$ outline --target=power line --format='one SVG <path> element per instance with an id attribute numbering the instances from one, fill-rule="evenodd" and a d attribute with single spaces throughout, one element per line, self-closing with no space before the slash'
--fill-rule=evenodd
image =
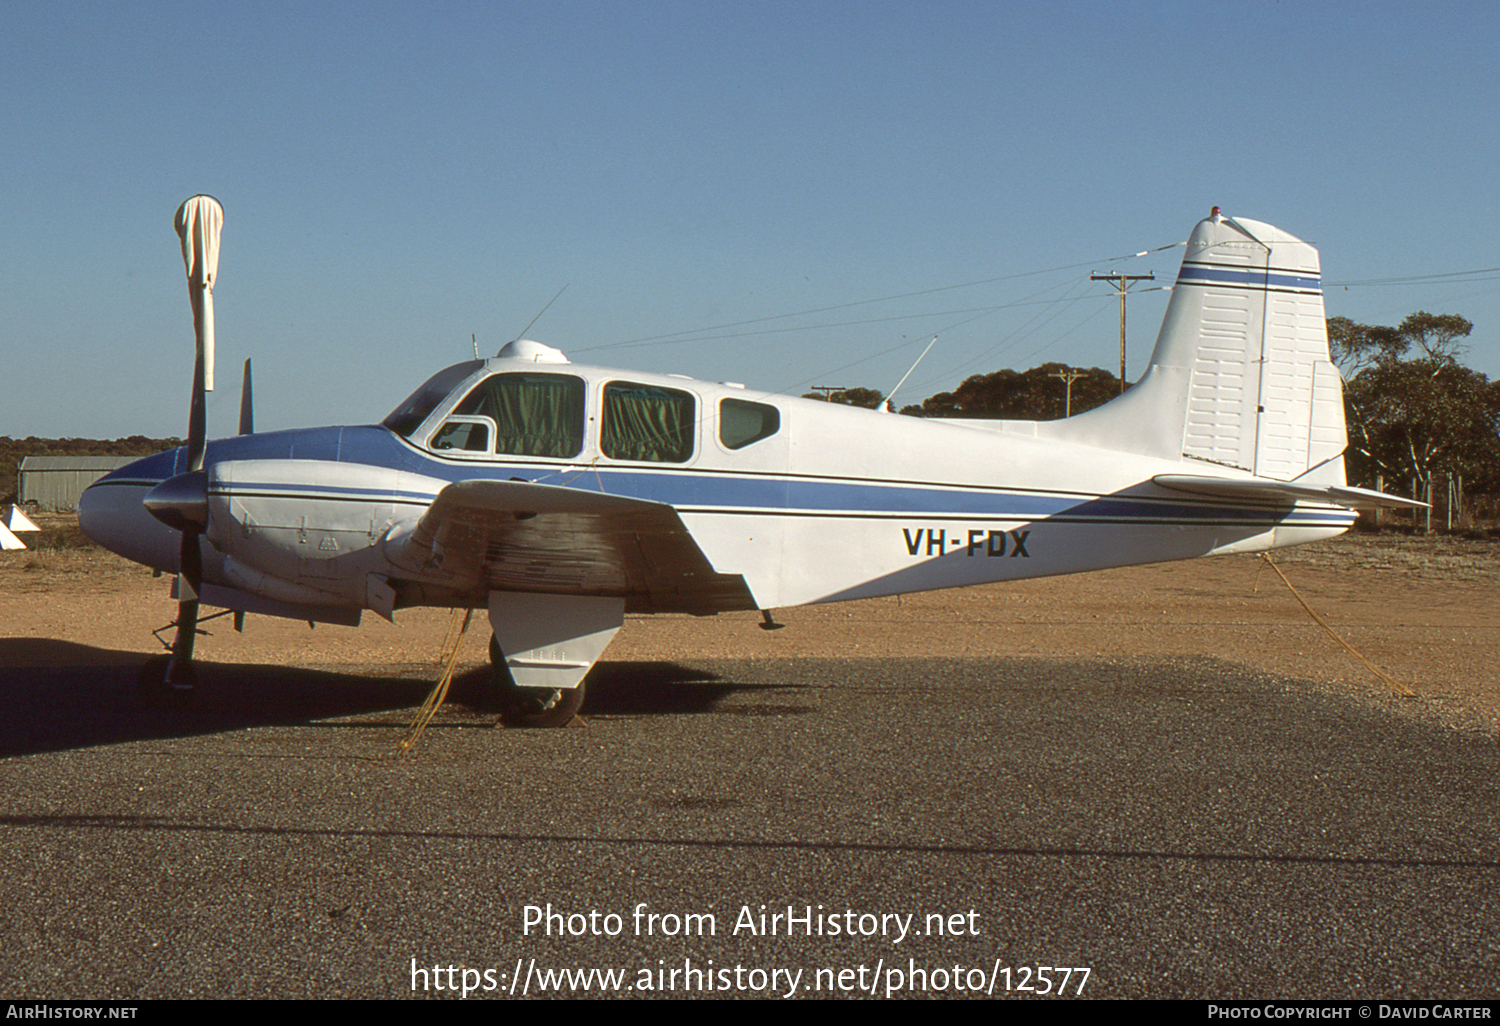
<path id="1" fill-rule="evenodd" d="M 1165 250 L 1185 246 L 1186 242 L 1178 242 L 1130 254 L 1116 256 L 1097 261 L 1083 262 L 1037 270 L 1022 272 L 874 298 L 692 329 L 607 343 L 591 347 L 575 349 L 574 352 L 588 352 L 615 348 L 688 341 L 700 341 L 702 333 L 742 327 L 771 321 L 837 311 L 860 306 L 918 297 L 942 292 L 1069 270 L 1081 267 L 1137 258 Z"/>
<path id="2" fill-rule="evenodd" d="M 1421 282 L 1432 282 L 1439 283 L 1492 280 L 1500 271 L 1500 267 L 1487 268 L 1425 275 L 1417 275 L 1323 283 L 1328 287 L 1351 287 L 1360 286 L 1414 284 Z M 1491 277 L 1478 278 L 1474 275 L 1487 275 Z"/>

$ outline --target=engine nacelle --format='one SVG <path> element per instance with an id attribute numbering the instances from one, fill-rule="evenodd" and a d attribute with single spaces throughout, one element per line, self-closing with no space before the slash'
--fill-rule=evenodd
<path id="1" fill-rule="evenodd" d="M 364 607 L 369 576 L 389 568 L 380 543 L 398 521 L 417 519 L 444 482 L 387 468 L 324 461 L 275 459 L 218 462 L 209 469 L 207 538 L 225 557 L 226 576 L 232 567 L 234 579 L 224 584 L 281 601 L 310 601 L 316 597 Z"/>

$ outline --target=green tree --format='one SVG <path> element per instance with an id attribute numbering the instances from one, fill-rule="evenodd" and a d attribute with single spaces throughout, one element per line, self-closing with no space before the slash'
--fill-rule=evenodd
<path id="1" fill-rule="evenodd" d="M 874 409 L 879 407 L 886 397 L 877 389 L 858 387 L 848 389 L 836 390 L 825 393 L 813 392 L 802 394 L 804 398 Z"/>
<path id="2" fill-rule="evenodd" d="M 1458 315 L 1435 315 L 1422 311 L 1408 316 L 1399 327 L 1361 325 L 1344 318 L 1330 318 L 1328 325 L 1331 355 L 1345 376 L 1346 415 L 1351 441 L 1348 461 L 1351 478 L 1371 484 L 1378 473 L 1396 483 L 1411 483 L 1417 498 L 1427 498 L 1438 475 L 1460 475 L 1473 485 L 1487 486 L 1500 462 L 1500 384 L 1458 362 L 1473 324 Z"/>
<path id="3" fill-rule="evenodd" d="M 1351 380 L 1367 367 L 1383 360 L 1398 360 L 1408 344 L 1397 329 L 1385 326 L 1358 324 L 1343 316 L 1327 319 L 1327 331 L 1331 358 L 1346 380 Z"/>
<path id="4" fill-rule="evenodd" d="M 908 406 L 901 411 L 921 416 L 992 419 L 1049 420 L 1063 417 L 1067 406 L 1068 384 L 1057 375 L 1069 369 L 1062 363 L 1049 363 L 1021 372 L 1009 369 L 969 377 L 951 392 L 938 393 L 923 401 L 920 407 Z M 1119 380 L 1108 371 L 1092 367 L 1075 378 L 1071 385 L 1071 408 L 1074 415 L 1103 404 L 1119 394 Z"/>
<path id="5" fill-rule="evenodd" d="M 1461 316 L 1448 314 L 1436 315 L 1420 311 L 1406 317 L 1397 330 L 1400 336 L 1410 345 L 1415 345 L 1427 359 L 1453 363 L 1467 351 L 1468 345 L 1461 340 L 1470 336 L 1473 324 Z"/>
<path id="6" fill-rule="evenodd" d="M 1386 361 L 1367 368 L 1346 385 L 1346 406 L 1359 443 L 1355 449 L 1383 473 L 1398 480 L 1414 482 L 1416 498 L 1426 498 L 1436 474 L 1457 474 L 1476 481 L 1500 462 L 1500 442 L 1495 435 L 1500 425 L 1500 387 L 1482 374 L 1451 361 L 1425 357 L 1420 359 Z"/>

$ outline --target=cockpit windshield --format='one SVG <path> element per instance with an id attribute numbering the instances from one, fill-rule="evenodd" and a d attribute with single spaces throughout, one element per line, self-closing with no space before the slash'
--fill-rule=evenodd
<path id="1" fill-rule="evenodd" d="M 447 368 L 434 375 L 415 391 L 382 422 L 390 430 L 404 437 L 410 437 L 432 412 L 453 390 L 459 383 L 484 366 L 484 361 L 475 360 L 462 363 Z"/>

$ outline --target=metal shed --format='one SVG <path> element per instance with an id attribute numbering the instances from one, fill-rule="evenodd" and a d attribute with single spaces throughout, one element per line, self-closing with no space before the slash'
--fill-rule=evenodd
<path id="1" fill-rule="evenodd" d="M 55 511 L 76 509 L 83 490 L 106 473 L 135 461 L 139 456 L 27 456 L 22 459 L 19 468 L 18 500 L 21 505 L 35 504 L 38 509 Z"/>

